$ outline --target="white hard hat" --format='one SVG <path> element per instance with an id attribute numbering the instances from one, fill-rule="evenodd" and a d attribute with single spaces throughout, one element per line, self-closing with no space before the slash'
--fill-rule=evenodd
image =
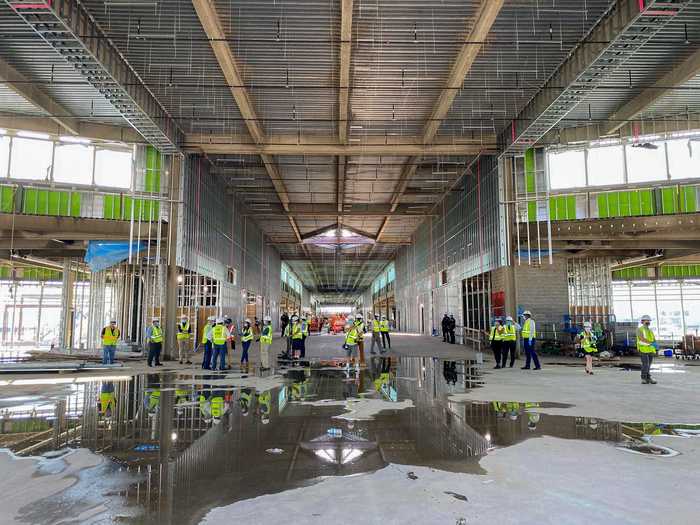
<path id="1" fill-rule="evenodd" d="M 641 317 L 641 321 L 647 321 L 651 322 L 651 317 L 648 315 L 644 315 Z"/>
<path id="2" fill-rule="evenodd" d="M 188 316 L 184 314 L 182 316 L 181 314 L 181 319 L 188 319 Z"/>
<path id="3" fill-rule="evenodd" d="M 245 320 L 245 324 L 246 323 L 250 324 L 251 322 L 252 321 L 248 318 L 246 318 Z"/>
<path id="4" fill-rule="evenodd" d="M 357 319 L 362 319 L 363 317 L 364 316 L 360 313 L 359 312 L 356 316 Z"/>
<path id="5" fill-rule="evenodd" d="M 382 320 L 386 320 L 386 316 L 382 315 L 381 318 Z"/>
<path id="6" fill-rule="evenodd" d="M 153 317 L 152 320 L 153 322 L 160 321 L 160 318 L 158 317 Z"/>
<path id="7" fill-rule="evenodd" d="M 531 312 L 529 310 L 525 310 L 522 315 L 525 315 L 532 316 Z"/>
<path id="8" fill-rule="evenodd" d="M 206 319 L 209 321 L 215 321 L 216 319 L 216 317 L 214 316 L 210 316 Z"/>
<path id="9" fill-rule="evenodd" d="M 271 322 L 271 317 L 269 316 L 265 316 L 264 319 L 265 322 Z"/>
<path id="10" fill-rule="evenodd" d="M 513 317 L 511 316 L 507 316 L 506 319 L 506 321 L 513 321 Z"/>
<path id="11" fill-rule="evenodd" d="M 110 324 L 115 324 L 118 322 L 115 320 L 110 320 Z"/>
<path id="12" fill-rule="evenodd" d="M 586 328 L 590 328 L 592 327 L 592 323 L 589 321 L 587 321 L 583 323 L 583 327 Z"/>
<path id="13" fill-rule="evenodd" d="M 216 319 L 216 323 L 219 324 L 223 324 L 224 322 L 224 318 L 222 317 L 220 317 Z"/>

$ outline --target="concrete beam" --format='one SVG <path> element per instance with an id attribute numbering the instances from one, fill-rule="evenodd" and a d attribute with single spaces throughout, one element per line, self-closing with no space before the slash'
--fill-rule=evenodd
<path id="1" fill-rule="evenodd" d="M 129 221 L 121 221 L 100 219 L 29 215 L 0 213 L 0 231 L 5 230 L 16 236 L 23 236 L 22 232 L 35 233 L 57 239 L 83 239 L 87 238 L 106 239 L 113 238 L 130 239 L 131 226 Z M 133 223 L 133 235 L 135 239 L 139 234 L 141 239 L 149 238 L 149 225 L 145 223 Z M 156 223 L 150 226 L 150 237 L 155 240 L 158 235 L 158 224 Z"/>
<path id="2" fill-rule="evenodd" d="M 80 137 L 98 141 L 115 142 L 134 144 L 147 144 L 143 137 L 133 128 L 122 126 L 117 126 L 81 121 L 77 121 L 77 128 L 75 134 Z M 2 114 L 0 118 L 0 128 L 17 131 L 30 131 L 49 134 L 55 137 L 65 135 L 64 128 L 54 120 L 48 117 L 36 117 Z"/>
<path id="3" fill-rule="evenodd" d="M 347 141 L 348 127 L 350 78 L 351 55 L 352 22 L 353 14 L 353 0 L 341 0 L 341 31 L 340 35 L 341 43 L 340 49 L 339 94 L 339 117 L 338 126 L 340 143 L 344 145 Z"/>
<path id="4" fill-rule="evenodd" d="M 40 89 L 26 77 L 19 72 L 11 65 L 0 58 L 0 82 L 3 82 L 7 87 L 39 109 L 49 115 L 48 118 L 63 128 L 69 133 L 77 135 L 79 130 L 79 124 L 77 120 L 71 116 L 69 111 Z"/>
<path id="5" fill-rule="evenodd" d="M 664 75 L 651 86 L 620 107 L 609 118 L 611 122 L 605 127 L 605 134 L 609 136 L 656 102 L 658 100 L 670 93 L 674 88 L 682 85 L 700 74 L 700 48 L 677 65 L 670 71 Z"/>

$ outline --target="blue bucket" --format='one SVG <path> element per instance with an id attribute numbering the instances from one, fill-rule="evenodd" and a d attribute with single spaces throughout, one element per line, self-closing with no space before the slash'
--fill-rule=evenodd
<path id="1" fill-rule="evenodd" d="M 673 357 L 673 350 L 669 349 L 665 349 L 663 353 L 665 357 Z"/>

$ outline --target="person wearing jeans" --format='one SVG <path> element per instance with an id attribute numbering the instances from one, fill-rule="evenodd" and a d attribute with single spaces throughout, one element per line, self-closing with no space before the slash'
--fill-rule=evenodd
<path id="1" fill-rule="evenodd" d="M 536 331 L 536 326 L 530 311 L 527 310 L 523 312 L 524 320 L 521 331 L 523 346 L 526 356 L 526 361 L 525 366 L 521 368 L 528 371 L 531 367 L 531 361 L 534 361 L 534 370 L 540 370 L 541 368 L 539 360 L 535 349 Z"/>
<path id="2" fill-rule="evenodd" d="M 149 350 L 147 363 L 149 367 L 156 366 L 162 366 L 160 360 L 160 356 L 162 349 L 162 344 L 164 337 L 163 331 L 161 327 L 159 318 L 154 317 L 152 320 L 152 325 L 147 327 L 146 334 L 146 340 Z"/>
<path id="3" fill-rule="evenodd" d="M 114 364 L 116 347 L 116 343 L 120 336 L 120 332 L 116 325 L 116 321 L 111 319 L 109 326 L 104 327 L 102 330 L 101 335 L 103 347 L 103 353 L 102 364 Z"/>
<path id="4" fill-rule="evenodd" d="M 220 317 L 216 320 L 216 324 L 212 329 L 211 336 L 214 349 L 214 353 L 212 365 L 212 370 L 216 370 L 217 366 L 217 362 L 219 362 L 219 370 L 222 371 L 226 370 L 226 363 L 227 345 L 226 345 L 229 334 L 227 329 L 224 325 L 224 319 Z"/>
<path id="5" fill-rule="evenodd" d="M 640 354 L 641 364 L 641 376 L 642 384 L 655 384 L 658 382 L 652 378 L 650 374 L 650 370 L 653 362 L 653 359 L 657 352 L 657 343 L 653 332 L 650 327 L 651 319 L 647 314 L 641 317 L 641 323 L 637 330 L 637 348 Z"/>
<path id="6" fill-rule="evenodd" d="M 253 331 L 250 319 L 246 319 L 244 325 L 243 329 L 241 333 L 242 352 L 241 361 L 240 361 L 242 369 L 245 363 L 247 369 L 249 361 L 249 356 L 248 352 L 254 337 Z"/>

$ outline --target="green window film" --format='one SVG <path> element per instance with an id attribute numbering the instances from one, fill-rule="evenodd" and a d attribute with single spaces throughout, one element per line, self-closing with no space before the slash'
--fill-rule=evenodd
<path id="1" fill-rule="evenodd" d="M 697 200 L 697 186 L 684 186 L 679 188 L 680 206 L 680 211 L 686 213 L 692 213 L 698 211 Z"/>
<path id="2" fill-rule="evenodd" d="M 11 186 L 0 186 L 0 212 L 6 213 L 10 213 L 14 211 L 14 202 L 15 188 Z"/>
<path id="3" fill-rule="evenodd" d="M 678 206 L 677 191 L 675 187 L 671 187 L 669 188 L 663 188 L 660 190 L 661 200 L 661 210 L 662 214 L 673 214 L 678 212 Z"/>
<path id="4" fill-rule="evenodd" d="M 22 212 L 28 214 L 62 216 L 70 216 L 79 217 L 80 213 L 81 195 L 77 192 L 56 191 L 44 190 L 30 188 L 23 191 L 23 199 Z"/>

